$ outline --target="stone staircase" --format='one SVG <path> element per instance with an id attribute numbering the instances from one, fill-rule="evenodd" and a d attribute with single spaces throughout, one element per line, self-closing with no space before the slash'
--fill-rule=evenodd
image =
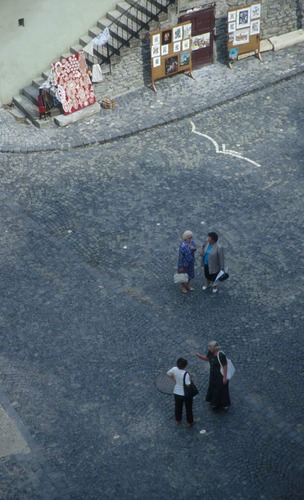
<path id="1" fill-rule="evenodd" d="M 88 31 L 86 35 L 80 37 L 78 43 L 70 47 L 70 52 L 62 54 L 60 58 L 65 58 L 84 49 L 85 56 L 89 67 L 96 62 L 101 65 L 103 74 L 109 76 L 113 67 L 119 63 L 121 59 L 134 44 L 140 44 L 140 35 L 143 30 L 149 30 L 150 23 L 158 19 L 167 12 L 169 6 L 175 4 L 175 0 L 127 0 L 118 2 L 115 9 L 107 13 L 106 16 L 98 20 L 95 26 L 91 27 Z M 59 115 L 60 111 L 56 108 L 52 109 L 51 116 L 44 119 L 39 120 L 38 101 L 39 88 L 49 76 L 50 68 L 41 73 L 40 77 L 34 79 L 30 85 L 22 90 L 19 96 L 13 97 L 13 104 L 36 126 L 40 128 L 48 126 L 55 116 Z M 106 46 L 94 47 L 93 51 L 87 52 L 85 49 L 105 28 L 109 28 L 110 38 Z"/>

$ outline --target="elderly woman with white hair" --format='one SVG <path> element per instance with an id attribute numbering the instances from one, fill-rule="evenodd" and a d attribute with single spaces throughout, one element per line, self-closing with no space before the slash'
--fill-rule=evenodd
<path id="1" fill-rule="evenodd" d="M 229 382 L 227 378 L 227 359 L 224 353 L 220 351 L 219 345 L 217 341 L 210 341 L 208 345 L 208 351 L 206 356 L 196 352 L 196 357 L 209 362 L 210 366 L 210 371 L 209 384 L 206 397 L 206 401 L 211 403 L 211 407 L 214 409 L 228 410 L 230 405 L 229 388 Z M 220 372 L 222 367 L 223 374 Z"/>
<path id="2" fill-rule="evenodd" d="M 195 244 L 193 240 L 193 235 L 191 231 L 188 230 L 183 233 L 182 239 L 183 239 L 179 246 L 178 269 L 178 273 L 187 273 L 189 278 L 187 283 L 181 284 L 181 292 L 184 294 L 195 289 L 190 285 L 190 280 L 194 278 L 194 272 L 195 254 L 196 248 Z"/>

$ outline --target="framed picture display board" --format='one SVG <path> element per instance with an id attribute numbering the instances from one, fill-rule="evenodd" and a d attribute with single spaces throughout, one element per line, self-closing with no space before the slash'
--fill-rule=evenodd
<path id="1" fill-rule="evenodd" d="M 228 66 L 232 69 L 232 63 L 236 61 L 239 55 L 254 52 L 261 61 L 260 50 L 260 29 L 261 7 L 261 3 L 255 3 L 240 7 L 236 7 L 229 9 L 227 23 L 228 21 Z"/>
<path id="2" fill-rule="evenodd" d="M 152 83 L 151 87 L 156 93 L 155 82 L 156 80 L 182 72 L 188 72 L 192 78 L 191 35 L 192 26 L 191 22 L 187 21 L 176 26 L 158 31 L 150 34 L 151 66 L 151 79 Z"/>

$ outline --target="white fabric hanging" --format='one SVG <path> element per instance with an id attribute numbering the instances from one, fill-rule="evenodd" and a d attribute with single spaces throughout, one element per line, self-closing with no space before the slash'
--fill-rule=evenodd
<path id="1" fill-rule="evenodd" d="M 109 29 L 106 27 L 103 32 L 102 32 L 93 39 L 93 44 L 97 46 L 101 46 L 106 44 L 109 41 L 110 35 Z"/>
<path id="2" fill-rule="evenodd" d="M 94 64 L 92 68 L 92 82 L 95 83 L 102 82 L 103 80 L 103 76 L 101 68 L 99 64 Z"/>

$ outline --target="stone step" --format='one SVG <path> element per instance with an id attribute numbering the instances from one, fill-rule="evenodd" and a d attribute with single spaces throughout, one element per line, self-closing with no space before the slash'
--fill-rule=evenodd
<path id="1" fill-rule="evenodd" d="M 143 24 L 137 22 L 130 17 L 120 13 L 115 22 L 112 17 L 113 22 L 110 27 L 110 31 L 116 33 L 120 34 L 124 39 L 130 39 L 130 37 L 137 37 L 140 30 L 144 29 Z"/>
<path id="2" fill-rule="evenodd" d="M 22 110 L 18 108 L 14 105 L 8 109 L 8 110 L 10 114 L 14 117 L 17 122 L 24 123 L 28 123 L 28 119 Z"/>
<path id="3" fill-rule="evenodd" d="M 51 71 L 51 68 L 49 68 L 47 69 L 41 73 L 41 77 L 45 79 L 46 80 L 47 80 Z"/>
<path id="4" fill-rule="evenodd" d="M 24 88 L 23 87 L 22 93 L 37 106 L 38 106 L 38 97 L 39 91 L 37 87 L 33 85 L 31 85 Z"/>
<path id="5" fill-rule="evenodd" d="M 133 6 L 126 2 L 118 2 L 116 5 L 116 9 L 122 14 L 134 22 L 142 27 L 143 29 L 148 27 L 148 25 L 151 19 L 147 14 L 146 11 L 139 11 Z"/>
<path id="6" fill-rule="evenodd" d="M 77 45 L 74 45 L 70 47 L 70 51 L 72 54 L 76 54 L 83 50 L 83 46 L 79 44 L 75 44 Z"/>
<path id="7" fill-rule="evenodd" d="M 41 78 L 37 78 L 33 80 L 32 81 L 32 86 L 38 89 L 43 85 L 44 82 L 45 84 L 46 79 L 42 77 Z"/>
<path id="8" fill-rule="evenodd" d="M 101 17 L 97 22 L 97 28 L 98 26 L 101 30 L 102 32 L 106 27 L 110 28 L 108 27 L 112 24 L 110 20 L 106 17 Z"/>
<path id="9" fill-rule="evenodd" d="M 73 55 L 71 52 L 69 52 L 61 54 L 60 59 L 66 59 Z"/>
<path id="10" fill-rule="evenodd" d="M 295 31 L 291 32 L 278 36 L 276 36 L 269 38 L 270 43 L 272 44 L 273 48 L 274 51 L 281 50 L 279 49 L 290 47 L 296 44 L 304 43 L 304 29 L 300 29 Z"/>
<path id="11" fill-rule="evenodd" d="M 92 27 L 88 30 L 89 37 L 90 35 L 93 39 L 94 38 L 99 35 L 102 31 L 102 29 L 96 25 Z"/>
<path id="12" fill-rule="evenodd" d="M 36 127 L 40 128 L 44 128 L 48 126 L 52 123 L 53 119 L 49 117 L 45 119 L 39 120 L 39 111 L 37 106 L 30 100 L 24 95 L 20 95 L 13 98 L 13 102 L 15 106 L 21 110 L 24 114 Z"/>
<path id="13" fill-rule="evenodd" d="M 135 0 L 126 0 L 126 2 L 135 8 L 139 15 L 140 11 L 141 12 L 147 15 L 150 19 L 156 16 L 157 16 L 160 11 L 164 9 L 160 8 L 151 2 L 144 0 L 139 0 L 141 1 Z"/>
<path id="14" fill-rule="evenodd" d="M 80 120 L 86 119 L 95 114 L 100 112 L 101 108 L 100 104 L 96 102 L 95 103 L 91 105 L 73 113 L 66 115 L 61 114 L 61 115 L 55 118 L 55 123 L 60 127 L 64 127 L 76 122 Z"/>
<path id="15" fill-rule="evenodd" d="M 87 35 L 83 35 L 83 36 L 79 38 L 79 44 L 83 47 L 91 42 L 93 38 L 91 36 Z"/>

